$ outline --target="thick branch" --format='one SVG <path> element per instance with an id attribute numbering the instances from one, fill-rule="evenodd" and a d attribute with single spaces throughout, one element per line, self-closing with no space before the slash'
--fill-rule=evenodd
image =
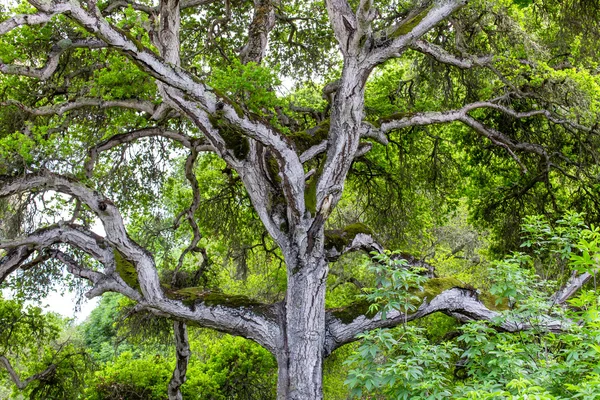
<path id="1" fill-rule="evenodd" d="M 254 0 L 254 15 L 248 30 L 248 39 L 246 44 L 240 52 L 240 56 L 242 63 L 254 62 L 260 64 L 266 52 L 268 41 L 268 36 L 275 25 L 275 10 L 273 0 Z"/>
<path id="2" fill-rule="evenodd" d="M 180 66 L 180 27 L 181 23 L 180 10 L 180 0 L 159 0 L 159 13 L 160 17 L 158 33 L 158 44 L 159 52 L 166 62 L 170 63 L 176 66 Z"/>
<path id="3" fill-rule="evenodd" d="M 115 272 L 115 261 L 112 248 L 107 245 L 103 238 L 80 226 L 69 224 L 67 225 L 57 225 L 40 229 L 29 235 L 9 241 L 0 242 L 0 248 L 9 250 L 8 254 L 0 260 L 0 284 L 11 273 L 20 268 L 24 270 L 29 269 L 37 264 L 50 258 L 55 258 L 65 264 L 69 273 L 89 281 L 95 286 L 85 295 L 90 298 L 97 296 L 107 291 L 112 291 L 120 293 L 135 300 L 140 300 L 140 294 L 125 283 Z M 51 248 L 52 245 L 62 243 L 70 245 L 83 251 L 104 265 L 105 269 L 103 273 L 85 268 L 80 265 L 70 256 L 58 250 Z M 23 264 L 34 250 L 43 253 L 33 261 Z"/>
<path id="4" fill-rule="evenodd" d="M 36 249 L 40 250 L 49 247 L 54 244 L 61 243 L 67 243 L 89 254 L 108 268 L 114 264 L 114 258 L 111 250 L 103 242 L 103 238 L 91 232 L 80 226 L 74 225 L 56 225 L 40 229 L 29 235 L 0 243 L 0 248 L 5 249 L 16 249 L 21 256 L 28 252 L 21 249 Z M 9 252 L 8 257 L 13 252 Z"/>
<path id="5" fill-rule="evenodd" d="M 430 300 L 425 298 L 415 313 L 406 314 L 396 310 L 388 313 L 384 320 L 380 312 L 370 317 L 361 313 L 354 318 L 340 317 L 339 311 L 327 312 L 327 331 L 325 349 L 326 354 L 329 354 L 339 346 L 354 341 L 359 333 L 379 328 L 388 328 L 414 320 L 436 312 L 442 312 L 463 321 L 478 320 L 485 320 L 490 321 L 500 316 L 499 312 L 488 309 L 478 298 L 477 294 L 474 290 L 455 287 L 444 291 Z M 567 322 L 543 317 L 537 326 L 555 332 L 564 331 Z M 528 322 L 526 323 L 514 320 L 502 322 L 499 328 L 506 331 L 513 332 L 530 329 L 534 327 Z"/>
<path id="6" fill-rule="evenodd" d="M 30 246 L 25 245 L 19 246 L 12 249 L 4 256 L 0 260 L 0 284 L 2 284 L 7 277 L 13 272 L 20 268 L 23 262 L 25 262 L 34 251 Z"/>
<path id="7" fill-rule="evenodd" d="M 101 41 L 84 39 L 71 42 L 70 40 L 65 40 L 60 42 L 53 47 L 49 55 L 45 66 L 40 68 L 35 68 L 27 66 L 0 63 L 0 72 L 10 75 L 19 75 L 45 80 L 49 78 L 56 70 L 59 64 L 60 56 L 67 50 L 73 48 L 100 48 L 105 47 L 105 43 Z"/>
<path id="8" fill-rule="evenodd" d="M 16 178 L 0 180 L 0 197 L 33 190 L 53 190 L 74 196 L 96 213 L 102 222 L 107 235 L 106 242 L 122 254 L 124 258 L 135 266 L 143 297 L 132 294 L 126 294 L 148 309 L 157 310 L 177 319 L 197 322 L 203 326 L 250 338 L 274 352 L 279 329 L 274 318 L 269 317 L 269 306 L 253 304 L 247 305 L 201 299 L 192 306 L 187 306 L 180 300 L 174 300 L 166 298 L 160 285 L 152 256 L 128 237 L 120 214 L 111 201 L 79 183 L 66 177 L 45 171 Z M 69 243 L 88 251 L 100 260 L 110 258 L 111 249 L 102 249 L 93 236 L 81 234 L 80 229 L 58 226 L 39 231 L 35 234 L 3 243 L 0 248 L 22 248 L 26 246 L 47 246 L 60 242 Z M 67 265 L 72 273 L 94 281 L 94 288 L 87 296 L 99 295 L 106 291 L 124 292 L 117 279 L 112 277 L 96 275 L 91 271 L 83 269 L 60 253 L 56 253 Z M 8 258 L 12 264 L 18 259 L 22 260 L 23 254 Z"/>
<path id="9" fill-rule="evenodd" d="M 278 304 L 268 305 L 255 302 L 241 296 L 229 296 L 225 294 L 205 292 L 200 288 L 188 288 L 177 291 L 172 295 L 179 300 L 164 299 L 151 305 L 140 301 L 140 307 L 172 319 L 197 323 L 200 326 L 214 329 L 234 335 L 242 336 L 255 341 L 273 353 L 277 351 L 280 329 L 276 321 L 276 315 L 275 308 L 280 306 Z M 181 300 L 185 301 L 186 306 L 182 306 Z"/>
<path id="10" fill-rule="evenodd" d="M 326 151 L 328 142 L 329 141 L 325 140 L 324 141 L 307 149 L 305 152 L 300 155 L 300 160 L 302 163 L 306 163 L 307 161 L 311 160 L 317 156 L 318 155 Z"/>
<path id="11" fill-rule="evenodd" d="M 436 25 L 447 18 L 460 8 L 466 4 L 468 0 L 449 0 L 451 1 L 437 0 L 430 9 L 422 11 L 417 15 L 410 17 L 410 21 L 402 21 L 381 34 L 377 41 L 377 46 L 369 56 L 368 65 L 373 66 L 380 64 L 388 59 L 399 55 L 424 35 Z"/>
<path id="12" fill-rule="evenodd" d="M 56 15 L 63 11 L 57 10 L 55 11 L 57 12 L 48 14 L 49 13 L 23 14 L 14 16 L 4 21 L 0 22 L 0 35 L 5 34 L 14 29 L 20 26 L 27 25 L 33 26 L 47 23 Z"/>
<path id="13" fill-rule="evenodd" d="M 67 112 L 78 109 L 88 107 L 108 108 L 117 107 L 135 110 L 151 115 L 155 112 L 155 107 L 153 103 L 149 101 L 135 100 L 104 100 L 96 98 L 85 98 L 81 97 L 74 101 L 36 108 L 29 107 L 17 101 L 9 100 L 0 103 L 3 106 L 13 105 L 19 108 L 28 114 L 35 116 L 39 116 L 62 115 Z"/>
<path id="14" fill-rule="evenodd" d="M 90 208 L 99 218 L 103 224 L 106 234 L 106 240 L 113 247 L 123 254 L 125 258 L 134 264 L 138 273 L 138 277 L 144 297 L 149 301 L 161 298 L 163 296 L 153 258 L 142 248 L 129 238 L 119 211 L 110 200 L 78 182 L 70 178 L 53 173 L 46 170 L 40 172 L 29 174 L 15 178 L 0 180 L 0 197 L 11 195 L 27 191 L 44 190 L 53 190 L 76 197 Z M 58 227 L 65 234 L 72 232 Z M 73 233 L 70 237 L 78 238 Z M 12 248 L 20 244 L 16 243 Z"/>
<path id="15" fill-rule="evenodd" d="M 344 235 L 345 231 L 326 231 L 325 234 L 326 239 L 325 246 L 325 252 L 327 260 L 331 262 L 337 260 L 341 255 L 355 251 L 375 252 L 382 253 L 384 250 L 380 244 L 374 240 L 371 234 L 367 233 L 355 233 L 355 237 L 345 237 Z"/>
<path id="16" fill-rule="evenodd" d="M 562 305 L 586 284 L 597 272 L 597 269 L 593 274 L 586 272 L 579 274 L 574 270 L 571 277 L 565 285 L 552 296 L 552 304 Z"/>
<path id="17" fill-rule="evenodd" d="M 334 33 L 343 55 L 347 55 L 351 49 L 349 41 L 351 37 L 357 29 L 358 23 L 356 16 L 353 12 L 347 0 L 326 0 L 326 5 L 328 14 Z"/>

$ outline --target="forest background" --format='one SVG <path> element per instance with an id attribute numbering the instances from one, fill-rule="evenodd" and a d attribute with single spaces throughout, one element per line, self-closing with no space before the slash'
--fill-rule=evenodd
<path id="1" fill-rule="evenodd" d="M 238 1 L 84 2 L 60 1 L 8 4 L 0 9 L 0 281 L 14 296 L 0 301 L 0 398 L 77 399 L 268 399 L 272 398 L 379 399 L 600 399 L 600 323 L 596 278 L 600 248 L 600 171 L 598 167 L 600 86 L 598 49 L 600 4 L 593 0 L 549 1 Z M 82 324 L 36 308 L 35 302 L 60 289 L 102 299 Z M 312 342 L 321 344 L 306 377 L 295 354 Z M 311 301 L 321 307 L 313 319 L 305 307 Z"/>

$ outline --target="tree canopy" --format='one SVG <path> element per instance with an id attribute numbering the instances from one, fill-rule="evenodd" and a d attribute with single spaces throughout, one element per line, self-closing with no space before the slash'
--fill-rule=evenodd
<path id="1" fill-rule="evenodd" d="M 324 360 L 337 349 L 362 337 L 374 365 L 380 350 L 368 344 L 380 331 L 441 312 L 459 322 L 482 321 L 465 327 L 458 346 L 469 346 L 489 329 L 511 332 L 565 333 L 580 314 L 567 316 L 568 301 L 596 276 L 595 224 L 600 220 L 599 144 L 598 5 L 595 1 L 337 0 L 314 1 L 244 0 L 192 0 L 128 1 L 29 0 L 0 7 L 0 283 L 17 291 L 22 299 L 37 299 L 65 283 L 93 297 L 115 292 L 127 298 L 127 316 L 145 330 L 173 335 L 176 359 L 167 383 L 169 399 L 181 399 L 187 375 L 202 371 L 191 367 L 188 326 L 207 328 L 253 340 L 275 356 L 278 399 L 322 399 Z M 87 331 L 89 345 L 99 358 L 110 331 Z M 556 282 L 524 296 L 517 286 L 538 281 Z M 516 312 L 535 298 L 535 323 Z M 270 370 L 264 354 L 251 347 L 249 359 Z M 523 255 L 509 255 L 522 247 L 522 222 L 530 236 Z M 435 368 L 457 355 L 457 347 L 447 347 Z M 405 337 L 425 349 L 413 324 Z M 381 389 L 389 381 L 383 376 L 364 385 Z M 353 375 L 350 386 L 359 387 L 362 378 Z"/>

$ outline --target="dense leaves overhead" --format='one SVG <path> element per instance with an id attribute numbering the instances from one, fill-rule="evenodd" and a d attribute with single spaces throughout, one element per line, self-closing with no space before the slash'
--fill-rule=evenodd
<path id="1" fill-rule="evenodd" d="M 419 354 L 430 352 L 426 375 L 405 365 L 406 380 L 393 383 L 394 365 L 374 383 L 356 372 L 349 383 L 359 396 L 364 387 L 406 398 L 412 387 L 427 379 L 424 398 L 436 387 L 449 395 L 453 361 L 479 385 L 475 367 L 486 363 L 477 351 L 480 337 L 494 336 L 487 323 L 510 332 L 539 328 L 518 318 L 519 307 L 535 300 L 541 331 L 563 331 L 565 313 L 552 313 L 591 280 L 596 247 L 584 245 L 598 238 L 593 223 L 600 223 L 598 19 L 600 7 L 596 1 L 493 0 L 348 0 L 307 1 L 235 0 L 127 1 L 29 0 L 0 9 L 0 282 L 24 299 L 41 297 L 61 281 L 93 297 L 115 291 L 127 298 L 124 318 L 143 335 L 174 334 L 177 362 L 128 351 L 117 352 L 116 297 L 103 304 L 83 333 L 94 357 L 106 363 L 92 384 L 98 398 L 147 397 L 179 399 L 188 367 L 204 378 L 210 369 L 192 365 L 187 325 L 205 327 L 254 340 L 265 349 L 219 337 L 228 351 L 204 351 L 205 361 L 222 372 L 222 381 L 194 382 L 219 398 L 240 398 L 244 377 L 252 377 L 251 398 L 273 390 L 273 355 L 279 367 L 278 396 L 288 399 L 322 398 L 322 360 L 365 330 L 364 345 L 350 362 L 362 367 L 366 356 L 374 377 L 380 370 L 378 340 L 390 348 L 401 340 L 376 329 L 404 324 L 440 310 L 461 323 L 471 319 L 489 321 L 460 328 L 458 341 L 440 349 L 427 341 L 421 328 L 408 328 L 395 356 L 411 364 Z M 512 254 L 522 246 L 522 229 L 534 234 L 523 254 Z M 154 380 L 129 370 L 130 365 L 153 369 Z M 536 274 L 566 286 L 561 290 L 540 284 Z M 498 336 L 495 346 L 517 346 L 515 341 Z M 514 394 L 526 383 L 504 380 Z M 455 274 L 465 281 L 482 283 L 477 289 L 444 274 Z M 576 259 L 559 246 L 572 241 Z M 528 332 L 528 347 L 543 346 Z M 558 347 L 568 344 L 552 338 L 543 343 Z M 402 250 L 388 258 L 385 248 Z"/>

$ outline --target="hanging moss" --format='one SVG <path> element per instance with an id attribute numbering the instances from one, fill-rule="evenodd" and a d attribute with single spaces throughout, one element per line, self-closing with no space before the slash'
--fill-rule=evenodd
<path id="1" fill-rule="evenodd" d="M 272 180 L 280 184 L 282 181 L 281 177 L 279 175 L 279 165 L 275 157 L 271 155 L 270 154 L 267 158 L 267 166 L 268 172 Z"/>
<path id="2" fill-rule="evenodd" d="M 124 282 L 131 287 L 137 290 L 141 289 L 140 288 L 137 273 L 134 265 L 128 260 L 117 250 L 113 250 L 115 261 L 116 267 L 116 271 Z"/>
<path id="3" fill-rule="evenodd" d="M 371 235 L 373 234 L 372 230 L 366 225 L 362 223 L 355 223 L 347 226 L 341 230 L 325 230 L 325 248 L 334 248 L 340 252 L 346 247 L 351 244 L 354 239 L 357 235 L 361 233 Z"/>
<path id="4" fill-rule="evenodd" d="M 224 119 L 221 113 L 217 113 L 214 115 L 208 117 L 212 125 L 219 130 L 219 133 L 225 142 L 227 148 L 232 150 L 236 158 L 243 159 L 248 155 L 249 149 L 249 143 L 248 139 L 244 134 L 242 130 Z"/>

